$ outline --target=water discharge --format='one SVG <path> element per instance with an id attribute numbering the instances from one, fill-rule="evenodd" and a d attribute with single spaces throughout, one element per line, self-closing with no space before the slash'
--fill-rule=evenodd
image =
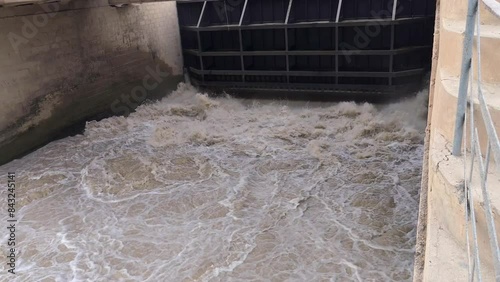
<path id="1" fill-rule="evenodd" d="M 243 101 L 231 98 L 209 98 L 182 84 L 177 91 L 162 101 L 142 106 L 129 117 L 115 117 L 88 124 L 84 134 L 54 142 L 23 158 L 0 167 L 0 177 L 5 180 L 7 171 L 15 171 L 17 175 L 18 223 L 18 274 L 3 281 L 365 281 L 411 281 L 424 133 L 425 92 L 405 102 L 382 106 L 348 103 L 313 104 L 288 102 Z M 0 210 L 6 211 L 6 201 L 1 201 Z M 0 271 L 6 274 L 6 264 L 0 264 Z M 6 213 L 2 212 L 0 220 L 6 222 Z"/>

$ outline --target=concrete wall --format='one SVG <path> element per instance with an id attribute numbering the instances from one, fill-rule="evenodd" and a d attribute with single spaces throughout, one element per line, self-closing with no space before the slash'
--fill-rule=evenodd
<path id="1" fill-rule="evenodd" d="M 63 128 L 83 120 L 115 114 L 126 114 L 149 97 L 159 97 L 174 89 L 182 76 L 182 62 L 175 2 L 163 2 L 116 8 L 110 7 L 107 0 L 76 0 L 57 3 L 16 7 L 0 7 L 0 95 L 2 102 L 0 109 L 0 164 L 25 151 L 40 145 L 49 140 Z"/>
<path id="2" fill-rule="evenodd" d="M 465 214 L 464 179 L 464 161 L 470 166 L 470 158 L 456 157 L 451 154 L 452 147 L 463 47 L 463 42 L 468 0 L 439 0 L 435 34 L 434 59 L 431 81 L 428 133 L 426 144 L 426 163 L 424 167 L 424 180 L 418 233 L 417 256 L 414 281 L 467 281 L 468 262 Z M 500 73 L 498 69 L 500 62 L 498 51 L 500 47 L 500 20 L 481 4 L 480 8 L 481 18 L 481 41 L 483 90 L 493 119 L 497 127 L 497 132 L 500 132 Z M 474 195 L 474 209 L 477 217 L 478 237 L 483 275 L 483 281 L 494 281 L 492 262 L 486 223 L 484 205 L 481 194 L 479 174 L 476 168 L 471 190 Z M 490 169 L 489 180 L 489 189 L 498 234 L 500 234 L 500 190 L 498 190 L 500 178 L 494 169 Z M 481 146 L 485 151 L 487 138 L 476 98 L 474 105 Z M 477 72 L 477 56 L 473 57 L 473 70 Z M 470 136 L 468 124 L 466 135 Z M 475 46 L 474 55 L 478 51 Z M 474 166 L 478 167 L 477 161 Z"/>

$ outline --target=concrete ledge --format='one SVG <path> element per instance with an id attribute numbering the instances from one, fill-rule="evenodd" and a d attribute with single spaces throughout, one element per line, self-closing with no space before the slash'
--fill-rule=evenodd
<path id="1" fill-rule="evenodd" d="M 463 159 L 451 156 L 451 144 L 441 135 L 435 134 L 430 148 L 428 214 L 425 270 L 424 281 L 465 281 L 467 276 L 467 268 L 468 262 L 466 246 L 467 246 L 465 228 L 465 207 L 463 187 L 463 176 L 464 172 Z M 482 266 L 481 267 L 484 281 L 494 281 L 494 274 L 488 236 L 483 202 L 479 185 L 478 173 L 476 170 L 472 190 L 474 197 L 474 205 L 477 219 L 478 235 L 478 241 Z M 489 189 L 492 202 L 497 232 L 500 232 L 500 216 L 498 212 L 500 205 L 500 191 Z M 489 187 L 498 187 L 498 175 L 490 175 Z M 439 279 L 441 276 L 444 280 Z"/>
<path id="2" fill-rule="evenodd" d="M 438 39 L 433 52 L 438 64 L 433 64 L 431 87 L 428 140 L 429 151 L 428 156 L 428 177 L 427 194 L 426 205 L 427 217 L 419 221 L 419 226 L 425 224 L 426 234 L 423 273 L 417 281 L 468 281 L 469 260 L 467 247 L 465 210 L 466 206 L 464 186 L 464 175 L 469 173 L 464 167 L 464 159 L 451 156 L 451 145 L 454 135 L 455 120 L 463 49 L 463 42 L 468 0 L 438 0 L 437 20 L 439 28 L 436 32 Z M 500 80 L 498 48 L 500 48 L 500 19 L 480 1 L 481 27 L 482 87 L 488 107 L 494 121 L 500 121 Z M 477 162 L 476 163 L 471 186 L 478 236 L 483 281 L 494 281 L 491 253 Z M 488 189 L 493 209 L 493 215 L 496 226 L 496 232 L 500 234 L 500 191 L 494 188 L 500 187 L 500 175 L 496 174 L 490 163 L 490 173 L 488 177 Z M 469 111 L 471 106 L 475 111 L 481 149 L 486 150 L 487 137 L 477 100 L 476 98 L 466 111 Z M 477 71 L 477 51 L 474 49 L 473 68 L 473 76 Z M 470 136 L 469 124 L 466 124 L 466 136 Z M 475 94 L 478 85 L 474 82 L 472 86 Z M 497 131 L 500 132 L 500 124 L 496 122 Z M 468 230 L 472 239 L 471 225 Z"/>
<path id="3" fill-rule="evenodd" d="M 439 70 L 447 72 L 451 76 L 459 77 L 461 70 L 463 43 L 465 24 L 465 20 L 457 20 L 441 19 L 442 28 L 440 36 L 441 46 L 448 46 L 449 50 L 443 50 L 440 55 Z M 500 43 L 500 26 L 490 25 L 481 25 L 481 44 L 482 60 L 481 64 L 482 70 L 482 80 L 486 83 L 498 83 L 500 80 L 500 73 L 497 68 L 500 64 L 500 56 L 497 56 L 498 50 Z M 477 63 L 476 56 L 474 56 L 473 63 L 474 77 L 477 77 Z M 477 49 L 475 44 L 473 54 L 477 54 Z"/>
<path id="4" fill-rule="evenodd" d="M 435 87 L 436 94 L 434 100 L 434 107 L 438 109 L 434 112 L 432 128 L 442 135 L 448 140 L 453 140 L 454 133 L 455 119 L 459 85 L 459 78 L 451 75 L 443 70 L 438 70 Z M 485 83 L 483 86 L 483 90 L 487 104 L 488 104 L 493 120 L 500 120 L 500 94 L 500 85 L 496 84 L 489 84 Z M 486 130 L 479 111 L 479 101 L 476 99 L 474 104 L 477 118 L 476 121 L 479 131 L 481 147 L 484 149 L 486 148 Z M 498 122 L 496 125 L 497 132 L 500 132 L 500 125 Z"/>
<path id="5" fill-rule="evenodd" d="M 422 280 L 432 282 L 439 281 L 460 282 L 467 281 L 466 277 L 468 276 L 466 252 L 452 237 L 450 233 L 446 229 L 441 226 L 435 216 L 436 212 L 436 207 L 430 207 L 429 211 L 433 210 L 428 216 L 427 235 L 425 269 L 424 276 Z"/>

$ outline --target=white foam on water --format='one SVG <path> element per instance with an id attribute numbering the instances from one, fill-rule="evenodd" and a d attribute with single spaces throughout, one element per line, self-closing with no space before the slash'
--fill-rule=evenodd
<path id="1" fill-rule="evenodd" d="M 18 224 L 18 273 L 12 281 L 391 281 L 410 281 L 413 262 L 424 132 L 425 93 L 403 102 L 377 107 L 371 104 L 244 101 L 231 98 L 209 98 L 188 85 L 180 85 L 178 90 L 160 102 L 142 106 L 128 118 L 116 117 L 88 123 L 84 134 L 56 141 L 25 157 L 0 167 L 0 177 L 5 178 L 7 171 L 17 171 Z M 1 200 L 0 209 L 6 211 L 6 202 Z M 0 218 L 4 223 L 7 215 L 1 212 Z M 6 264 L 1 264 L 0 271 L 6 272 Z"/>

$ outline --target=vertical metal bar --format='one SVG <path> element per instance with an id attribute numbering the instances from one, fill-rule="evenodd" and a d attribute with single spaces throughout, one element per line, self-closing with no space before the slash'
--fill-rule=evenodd
<path id="1" fill-rule="evenodd" d="M 394 0 L 393 5 L 392 18 L 393 22 L 396 18 L 396 14 L 397 10 L 398 0 Z"/>
<path id="2" fill-rule="evenodd" d="M 466 245 L 467 249 L 468 267 L 469 280 L 467 281 L 472 281 L 474 276 L 470 274 L 475 270 L 471 270 L 471 265 L 473 265 L 473 262 L 471 260 L 471 250 L 469 232 L 469 197 L 468 199 L 469 191 L 468 193 L 469 187 L 469 179 L 466 177 L 467 173 L 466 150 L 464 145 L 464 153 L 463 151 L 464 156 L 464 195 L 465 201 L 464 199 L 465 221 L 465 225 Z M 466 140 L 466 136 L 464 139 Z M 472 163 L 471 166 L 473 165 Z"/>
<path id="3" fill-rule="evenodd" d="M 335 67 L 335 73 L 336 71 L 335 81 L 337 86 L 339 83 L 339 75 L 338 77 L 339 69 L 339 54 L 338 56 L 339 50 L 339 43 L 340 45 L 339 38 L 339 30 L 340 30 L 338 25 L 340 18 L 342 8 L 343 0 L 339 0 L 337 10 L 335 22 L 336 22 L 335 28 L 336 32 L 336 42 L 335 46 L 336 44 Z"/>
<path id="4" fill-rule="evenodd" d="M 289 19 L 291 11 L 293 4 L 293 0 L 290 0 L 289 3 L 285 20 L 285 35 L 286 53 L 285 51 L 286 57 L 287 79 L 287 85 L 289 88 L 290 80 L 290 72 L 289 53 L 289 44 L 288 31 L 288 27 Z"/>
<path id="5" fill-rule="evenodd" d="M 336 18 L 335 22 L 337 23 L 339 22 L 342 6 L 342 4 L 343 0 L 339 0 L 338 7 L 337 11 Z"/>
<path id="6" fill-rule="evenodd" d="M 488 220 L 488 227 L 490 238 L 490 242 L 493 254 L 495 261 L 494 261 L 496 277 L 498 282 L 500 279 L 500 252 L 497 239 L 494 222 L 489 222 L 493 219 L 491 213 L 491 207 L 486 206 L 486 197 L 485 199 L 485 208 Z M 493 140 L 499 147 L 499 141 L 496 134 L 491 118 L 489 115 L 489 111 L 486 105 L 481 89 L 479 87 L 479 91 L 478 95 L 480 100 L 481 112 L 482 116 L 487 128 L 487 131 L 490 142 Z M 493 150 L 494 155 L 499 155 L 500 150 Z M 485 187 L 483 190 L 483 197 L 485 197 L 484 194 L 487 192 Z M 497 170 L 498 168 L 499 161 L 497 158 Z M 480 165 L 482 164 L 482 160 L 480 160 Z M 489 143 L 494 146 L 495 144 Z M 489 162 L 489 157 L 487 157 L 487 158 Z"/>
<path id="7" fill-rule="evenodd" d="M 488 172 L 490 159 L 491 147 L 488 141 L 488 148 L 486 151 L 486 165 L 483 164 L 482 158 L 479 158 L 479 168 L 481 175 L 481 189 L 483 193 L 483 200 L 485 205 L 485 209 L 487 218 L 487 225 L 490 238 L 490 242 L 491 252 L 493 253 L 496 279 L 496 281 L 500 281 L 500 251 L 498 247 L 498 240 L 496 232 L 495 222 L 493 216 L 488 192 L 486 188 L 488 179 Z M 477 147 L 476 150 L 481 153 L 481 148 L 477 139 L 475 141 Z M 479 136 L 476 129 L 476 136 Z"/>
<path id="8" fill-rule="evenodd" d="M 198 47 L 199 49 L 198 54 L 200 62 L 200 68 L 202 72 L 202 82 L 205 82 L 204 66 L 202 52 L 202 45 L 201 40 L 200 31 L 197 31 Z"/>
<path id="9" fill-rule="evenodd" d="M 472 179 L 473 166 L 474 160 L 474 154 L 478 154 L 478 160 L 481 183 L 481 188 L 490 246 L 492 253 L 495 272 L 495 281 L 500 281 L 500 250 L 497 237 L 495 224 L 490 203 L 491 203 L 487 189 L 487 179 L 492 148 L 493 154 L 497 155 L 496 159 L 500 162 L 500 142 L 483 95 L 481 85 L 481 54 L 480 13 L 477 0 L 470 0 L 469 4 L 476 2 L 474 7 L 469 6 L 469 11 L 473 13 L 468 15 L 464 45 L 462 70 L 459 93 L 459 99 L 457 107 L 457 115 L 453 153 L 460 152 L 461 148 L 456 147 L 458 139 L 461 147 L 465 133 L 463 129 L 465 122 L 465 108 L 467 107 L 466 100 L 461 104 L 460 95 L 467 97 L 467 92 L 471 79 L 470 77 L 473 72 L 472 57 L 472 45 L 474 34 L 474 24 L 477 28 L 477 87 L 480 110 L 482 117 L 487 129 L 488 141 L 488 146 L 486 154 L 486 166 L 483 162 L 479 140 L 478 130 L 475 126 L 474 121 L 474 102 L 472 98 L 472 90 L 470 101 L 470 122 L 472 155 L 470 177 Z M 475 220 L 472 194 L 469 188 L 470 201 L 474 236 L 474 246 L 475 260 L 473 264 L 472 271 L 468 274 L 471 282 L 474 278 L 475 271 L 477 268 L 478 279 L 481 280 L 481 267 L 478 254 L 479 250 L 477 244 L 477 230 L 475 224 Z M 460 107 L 464 107 L 463 116 L 459 116 Z M 464 155 L 466 155 L 466 150 L 464 145 Z M 459 118 L 463 118 L 460 124 Z M 462 129 L 458 132 L 460 125 Z M 477 20 L 476 24 L 473 20 Z"/>
<path id="10" fill-rule="evenodd" d="M 478 5 L 478 0 L 469 0 L 467 19 L 464 39 L 460 83 L 459 88 L 455 126 L 453 145 L 453 156 L 459 156 L 460 154 L 462 142 L 466 107 L 467 102 L 466 99 L 469 80 L 469 76 L 472 59 L 472 52 L 475 21 Z"/>
<path id="11" fill-rule="evenodd" d="M 393 21 L 391 24 L 391 41 L 390 46 L 391 44 L 390 50 L 391 50 L 389 66 L 389 71 L 391 75 L 389 78 L 389 85 L 392 86 L 393 84 L 393 77 L 392 75 L 394 71 L 394 58 L 395 32 L 395 26 Z"/>
<path id="12" fill-rule="evenodd" d="M 243 44 L 242 31 L 240 27 L 239 30 L 239 34 L 240 52 L 240 58 L 242 74 L 242 82 L 244 82 L 246 81 L 245 76 L 245 67 L 244 63 L 243 48 Z"/>
<path id="13" fill-rule="evenodd" d="M 289 21 L 290 13 L 291 13 L 291 9 L 293 4 L 293 0 L 290 0 L 289 5 L 287 11 L 286 17 L 285 20 L 285 25 L 288 25 Z"/>
<path id="14" fill-rule="evenodd" d="M 197 24 L 197 28 L 199 28 L 201 24 L 202 19 L 204 14 L 207 3 L 207 1 L 204 1 L 204 2 L 201 13 L 200 12 L 200 16 Z"/>
<path id="15" fill-rule="evenodd" d="M 248 5 L 248 0 L 245 0 L 244 6 L 243 7 L 242 14 L 241 14 L 238 26 L 239 26 L 239 34 L 240 52 L 240 56 L 242 75 L 242 82 L 245 82 L 246 80 L 245 73 L 245 69 L 243 51 L 243 42 L 242 31 L 241 27 L 246 13 L 247 3 Z"/>
<path id="16" fill-rule="evenodd" d="M 336 50 L 335 55 L 335 74 L 336 72 L 335 78 L 335 82 L 337 86 L 339 83 L 339 75 L 338 77 L 339 69 L 339 31 L 339 27 L 337 24 L 335 27 L 335 46 Z M 339 0 L 341 1 L 343 0 Z"/>
<path id="17" fill-rule="evenodd" d="M 287 79 L 287 85 L 289 85 L 290 81 L 290 71 L 289 54 L 289 42 L 288 33 L 288 29 L 286 26 L 284 30 L 285 34 L 285 39 L 286 49 L 285 53 L 286 57 L 286 61 Z"/>
<path id="18" fill-rule="evenodd" d="M 478 137 L 479 137 L 477 128 L 475 128 L 475 138 L 473 139 L 474 143 L 474 147 L 477 152 L 478 156 L 479 169 L 481 180 L 481 188 L 483 197 L 484 207 L 485 212 L 486 216 L 487 227 L 490 239 L 489 241 L 493 256 L 494 260 L 494 264 L 496 276 L 496 281 L 500 281 L 500 254 L 497 236 L 496 233 L 496 229 L 492 213 L 490 202 L 489 195 L 487 191 L 486 184 L 487 178 L 486 180 L 487 170 L 486 172 L 481 154 L 481 149 L 479 144 Z"/>
<path id="19" fill-rule="evenodd" d="M 471 189 L 469 189 L 468 193 L 469 202 L 470 206 L 472 227 L 474 244 L 473 251 L 474 249 L 474 262 L 470 276 L 472 281 L 474 281 L 475 271 L 477 270 L 478 281 L 482 281 L 481 268 L 478 241 L 476 220 L 473 195 Z M 471 83 L 470 99 L 471 105 L 469 109 L 470 111 L 469 117 L 470 121 L 471 149 L 472 153 L 471 162 L 471 166 L 469 176 L 469 183 L 472 183 L 473 172 L 473 168 L 475 157 L 481 158 L 481 152 L 476 150 L 474 143 L 475 139 L 479 136 L 476 136 L 477 131 L 475 131 L 475 118 L 473 102 L 472 87 Z M 471 71 L 466 79 L 472 79 L 472 65 L 471 67 Z M 467 92 L 466 95 L 467 98 Z"/>
<path id="20" fill-rule="evenodd" d="M 244 15 L 245 17 L 248 1 L 249 0 L 245 0 L 245 1 L 242 12 L 239 23 L 240 28 L 242 24 L 242 23 L 244 19 Z"/>
<path id="21" fill-rule="evenodd" d="M 480 268 L 481 264 L 480 263 L 480 259 L 478 243 L 477 229 L 475 211 L 474 205 L 474 201 L 472 197 L 472 193 L 470 188 L 469 190 L 469 195 L 468 195 L 471 215 L 472 229 L 473 233 L 474 247 L 475 265 L 478 270 L 478 281 L 482 281 L 481 273 Z M 475 136 L 471 136 L 472 139 Z M 471 161 L 474 162 L 473 158 Z M 471 276 L 474 277 L 474 274 Z"/>
<path id="22" fill-rule="evenodd" d="M 395 26 L 394 22 L 396 18 L 396 14 L 398 2 L 398 0 L 394 0 L 393 3 L 392 17 L 391 28 L 391 36 L 390 49 L 391 51 L 390 56 L 389 67 L 389 71 L 391 75 L 389 78 L 389 86 L 393 86 L 393 77 L 392 75 L 394 71 L 394 60 L 395 30 Z"/>
<path id="23" fill-rule="evenodd" d="M 469 174 L 469 181 L 472 182 L 472 180 L 474 169 L 474 161 L 476 152 L 474 149 L 473 144 L 473 140 L 475 132 L 474 130 L 475 126 L 475 117 L 473 103 L 473 99 L 472 84 L 471 82 L 470 89 L 470 94 L 465 97 L 469 96 L 469 99 L 471 106 L 469 109 L 469 125 L 470 135 L 471 155 L 471 166 Z M 470 78 L 468 79 L 472 79 L 472 73 L 469 74 Z M 465 147 L 464 150 L 468 150 Z M 466 177 L 465 174 L 464 177 Z"/>
<path id="24" fill-rule="evenodd" d="M 493 155 L 496 163 L 496 167 L 500 172 L 500 144 L 497 133 L 488 108 L 481 89 L 480 88 L 478 94 L 480 109 L 481 107 L 481 112 L 485 126 L 488 137 L 493 150 Z"/>
<path id="25" fill-rule="evenodd" d="M 330 39 L 329 45 L 330 44 L 334 44 L 336 53 L 335 54 L 334 58 L 333 67 L 336 68 L 338 54 L 337 53 L 337 43 L 336 36 L 334 39 L 333 35 Z M 328 22 L 330 22 L 332 21 L 333 13 L 333 0 L 330 0 L 329 3 L 330 3 L 329 7 Z M 335 84 L 338 84 L 337 79 L 338 81 L 337 74 L 336 72 L 335 79 Z M 331 30 L 334 30 L 336 34 L 337 33 L 336 29 L 338 28 L 336 27 L 335 27 Z M 331 61 L 331 56 L 330 59 Z M 332 42 L 333 41 L 335 42 Z"/>
<path id="26" fill-rule="evenodd" d="M 491 159 L 491 144 L 488 140 L 487 145 L 487 149 L 485 163 L 485 171 L 487 172 L 489 171 L 489 167 Z M 486 173 L 486 180 L 488 176 L 488 173 Z"/>
<path id="27" fill-rule="evenodd" d="M 469 224 L 470 220 L 469 211 L 470 206 L 469 205 L 469 194 L 470 184 L 472 180 L 472 177 L 474 162 L 471 162 L 469 177 L 467 177 L 467 150 L 466 146 L 467 140 L 467 130 L 464 130 L 464 144 L 463 148 L 464 162 L 464 195 L 465 199 L 464 203 L 465 217 L 465 223 L 466 243 L 467 247 L 468 267 L 468 281 L 472 282 L 474 280 L 475 264 L 475 260 L 472 259 L 471 250 L 470 238 L 469 231 Z M 465 117 L 466 119 L 470 119 L 471 139 L 473 135 L 473 109 L 469 109 L 471 110 L 469 117 Z M 467 98 L 472 101 L 472 83 L 471 86 L 471 91 L 468 93 L 471 93 Z M 473 149 L 471 152 L 471 160 L 473 160 L 475 151 Z"/>
<path id="28" fill-rule="evenodd" d="M 200 62 L 200 68 L 202 72 L 202 82 L 205 83 L 205 79 L 204 68 L 202 52 L 203 52 L 202 48 L 202 44 L 201 39 L 199 28 L 201 24 L 204 14 L 207 3 L 207 1 L 204 1 L 203 7 L 197 24 L 197 28 L 198 50 L 198 54 Z"/>
<path id="29" fill-rule="evenodd" d="M 489 143 L 492 146 L 494 159 L 497 165 L 497 169 L 500 173 L 500 142 L 493 122 L 487 105 L 486 104 L 480 83 L 482 79 L 482 71 L 480 66 L 481 62 L 481 44 L 480 13 L 480 9 L 477 12 L 477 20 L 476 24 L 477 28 L 477 53 L 478 69 L 477 73 L 478 81 L 478 96 L 480 104 L 481 112 L 486 129 L 488 137 Z M 500 273 L 497 273 L 499 277 Z"/>

